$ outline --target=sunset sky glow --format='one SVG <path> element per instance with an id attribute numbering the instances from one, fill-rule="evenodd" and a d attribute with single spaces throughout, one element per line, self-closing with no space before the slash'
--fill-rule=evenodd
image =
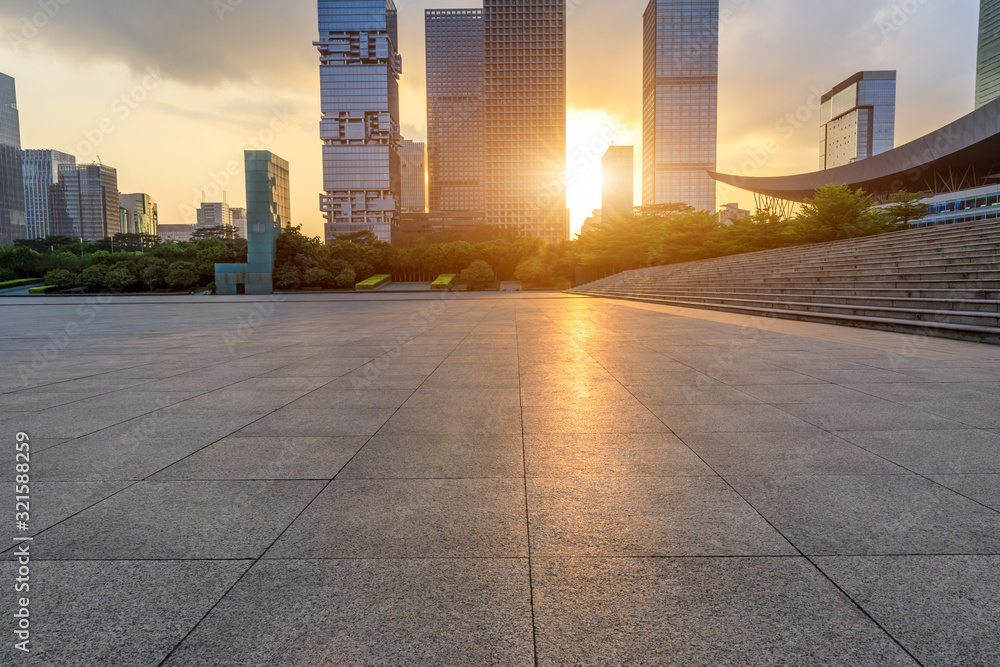
<path id="1" fill-rule="evenodd" d="M 312 44 L 317 35 L 316 3 L 308 0 L 7 0 L 0 5 L 0 71 L 16 78 L 23 148 L 48 148 L 71 152 L 82 162 L 102 161 L 118 169 L 120 191 L 150 193 L 159 204 L 160 223 L 192 223 L 201 196 L 243 206 L 242 148 L 260 148 L 273 151 L 291 162 L 292 217 L 309 235 L 322 236 L 318 56 Z M 719 170 L 750 175 L 775 175 L 815 171 L 818 158 L 818 94 L 862 69 L 898 69 L 896 143 L 898 147 L 973 110 L 978 3 L 971 0 L 844 0 L 833 4 L 783 0 L 721 0 Z M 642 15 L 647 0 L 570 0 L 568 27 L 568 192 L 574 234 L 600 201 L 600 156 L 611 143 L 636 145 L 637 187 L 641 154 Z M 404 73 L 400 83 L 403 136 L 420 142 L 426 139 L 423 9 L 482 6 L 476 2 L 397 0 Z M 748 194 L 720 187 L 719 204 L 734 200 L 749 208 L 753 200 Z"/>

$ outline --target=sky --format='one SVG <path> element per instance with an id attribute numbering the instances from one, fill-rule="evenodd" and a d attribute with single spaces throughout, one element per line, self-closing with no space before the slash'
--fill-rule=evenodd
<path id="1" fill-rule="evenodd" d="M 226 199 L 232 206 L 244 206 L 243 149 L 268 149 L 291 162 L 292 221 L 310 235 L 323 236 L 318 194 L 322 191 L 319 95 L 316 4 L 314 0 L 4 0 L 0 5 L 0 71 L 16 78 L 23 148 L 56 149 L 76 155 L 79 162 L 102 162 L 118 169 L 120 191 L 149 193 L 158 204 L 160 224 L 193 223 L 199 202 Z M 864 68 L 898 70 L 896 145 L 903 145 L 973 110 L 978 10 L 977 0 L 721 0 L 719 171 L 762 176 L 816 171 L 818 163 L 819 94 Z M 637 204 L 639 200 L 641 141 L 642 16 L 647 0 L 568 0 L 568 196 L 574 234 L 600 202 L 600 157 L 610 144 L 636 145 Z M 423 9 L 477 7 L 482 3 L 458 0 L 398 0 L 403 73 L 400 83 L 403 136 L 420 142 L 426 138 Z M 752 195 L 720 185 L 718 203 L 735 202 L 752 209 Z"/>

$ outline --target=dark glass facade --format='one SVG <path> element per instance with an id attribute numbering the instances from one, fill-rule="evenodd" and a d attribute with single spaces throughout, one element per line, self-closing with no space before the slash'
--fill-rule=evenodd
<path id="1" fill-rule="evenodd" d="M 391 0 L 318 0 L 320 38 L 315 44 L 320 52 L 324 194 L 321 198 L 321 208 L 326 218 L 326 236 L 328 240 L 344 234 L 360 231 L 372 231 L 383 241 L 391 240 L 392 227 L 398 223 L 401 210 L 401 147 L 398 81 L 402 67 L 398 49 L 396 8 Z"/>
<path id="2" fill-rule="evenodd" d="M 1000 0 L 980 0 L 980 14 L 975 105 L 979 108 L 995 100 L 1000 97 Z"/>
<path id="3" fill-rule="evenodd" d="M 643 125 L 643 204 L 685 203 L 699 210 L 716 211 L 716 183 L 706 172 L 716 170 L 717 154 L 719 0 L 651 0 L 644 15 Z"/>
<path id="4" fill-rule="evenodd" d="M 27 239 L 43 238 L 53 233 L 53 189 L 58 181 L 58 170 L 60 165 L 75 165 L 76 161 L 74 156 L 54 150 L 23 150 L 23 180 L 27 226 Z"/>
<path id="5" fill-rule="evenodd" d="M 9 245 L 18 239 L 26 238 L 27 234 L 24 194 L 22 158 L 20 140 L 19 117 L 16 101 L 15 79 L 0 73 L 0 245 Z"/>
<path id="6" fill-rule="evenodd" d="M 402 190 L 402 211 L 407 212 L 426 212 L 427 204 L 426 148 L 424 143 L 404 140 L 401 156 Z"/>
<path id="7" fill-rule="evenodd" d="M 820 138 L 820 171 L 853 163 L 892 150 L 894 146 L 894 133 L 896 86 L 896 71 L 870 71 L 857 73 L 822 96 Z"/>
<path id="8" fill-rule="evenodd" d="M 431 211 L 483 211 L 485 206 L 485 128 L 484 33 L 482 9 L 449 9 L 445 10 L 426 10 L 425 15 L 427 78 L 429 203 Z"/>
<path id="9" fill-rule="evenodd" d="M 513 230 L 520 234 L 556 242 L 568 239 L 569 223 L 566 202 L 566 6 L 564 0 L 484 0 L 485 95 L 485 203 L 487 223 Z"/>
<path id="10" fill-rule="evenodd" d="M 112 236 L 120 231 L 121 219 L 116 169 L 103 165 L 60 165 L 58 171 L 58 184 L 53 189 L 53 234 L 88 240 L 99 240 Z"/>
<path id="11" fill-rule="evenodd" d="M 602 160 L 602 220 L 607 221 L 629 215 L 633 212 L 634 204 L 634 146 L 612 146 L 607 151 Z"/>

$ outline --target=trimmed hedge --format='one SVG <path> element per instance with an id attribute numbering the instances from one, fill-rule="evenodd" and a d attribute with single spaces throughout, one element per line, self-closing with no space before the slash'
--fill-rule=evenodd
<path id="1" fill-rule="evenodd" d="M 392 281 L 392 277 L 389 275 L 376 275 L 362 282 L 356 284 L 356 290 L 374 290 Z"/>
<path id="2" fill-rule="evenodd" d="M 444 274 L 432 283 L 432 289 L 451 289 L 457 277 L 457 274 Z"/>
<path id="3" fill-rule="evenodd" d="M 44 282 L 44 279 L 20 279 L 3 282 L 0 282 L 0 290 L 9 289 L 26 286 L 39 284 Z"/>
<path id="4" fill-rule="evenodd" d="M 29 294 L 44 294 L 55 291 L 62 288 L 58 286 L 43 286 L 39 287 L 33 287 L 28 290 Z"/>

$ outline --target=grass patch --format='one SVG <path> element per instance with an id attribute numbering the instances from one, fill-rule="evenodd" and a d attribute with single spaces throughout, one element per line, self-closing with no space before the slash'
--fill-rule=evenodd
<path id="1" fill-rule="evenodd" d="M 357 284 L 355 289 L 359 290 L 373 290 L 390 282 L 392 279 L 390 275 L 377 275 Z"/>
<path id="2" fill-rule="evenodd" d="M 58 286 L 56 286 L 47 286 L 33 287 L 28 290 L 29 294 L 44 294 L 62 289 Z"/>
<path id="3" fill-rule="evenodd" d="M 18 279 L 4 282 L 0 282 L 0 290 L 9 289 L 26 286 L 39 284 L 44 282 L 44 279 Z"/>

